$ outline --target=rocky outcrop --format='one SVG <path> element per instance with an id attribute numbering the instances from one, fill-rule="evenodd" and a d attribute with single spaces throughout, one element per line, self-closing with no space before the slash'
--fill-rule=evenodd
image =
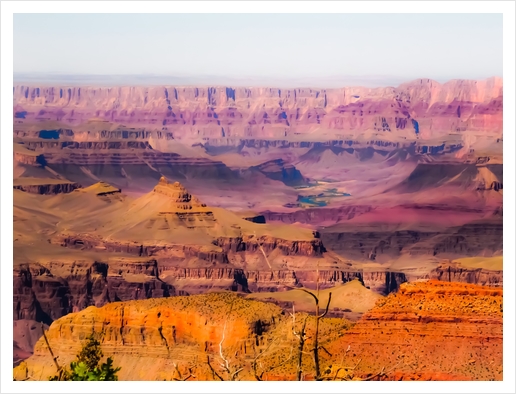
<path id="1" fill-rule="evenodd" d="M 140 181 L 147 182 L 157 180 L 163 175 L 176 179 L 199 179 L 229 181 L 238 179 L 238 174 L 221 162 L 206 159 L 182 157 L 175 154 L 149 150 L 135 151 L 118 150 L 105 152 L 81 151 L 45 152 L 43 155 L 49 168 L 71 180 L 85 183 L 84 168 L 90 175 L 90 181 L 100 179 L 126 187 Z"/>
<path id="2" fill-rule="evenodd" d="M 262 173 L 271 179 L 279 181 L 289 186 L 299 186 L 304 185 L 307 183 L 305 178 L 302 175 L 300 171 L 295 168 L 292 164 L 287 163 L 282 159 L 278 159 L 272 160 L 250 168 L 252 170 L 256 170 Z"/>
<path id="3" fill-rule="evenodd" d="M 121 189 L 113 186 L 106 182 L 101 181 L 92 185 L 81 190 L 85 192 L 94 194 L 99 197 L 118 196 L 121 194 Z"/>
<path id="4" fill-rule="evenodd" d="M 303 256 L 320 256 L 326 251 L 320 239 L 314 239 L 310 241 L 301 241 L 280 239 L 269 236 L 263 236 L 257 237 L 253 235 L 243 235 L 242 237 L 234 238 L 219 238 L 213 241 L 213 244 L 218 246 L 225 252 L 240 252 L 247 251 L 253 253 L 260 253 L 260 248 L 267 254 L 275 250 L 279 250 L 283 255 L 288 256 L 296 255 Z"/>
<path id="5" fill-rule="evenodd" d="M 116 153 L 119 150 L 152 150 L 150 144 L 146 141 L 105 140 L 99 141 L 72 141 L 68 140 L 62 141 L 38 139 L 32 139 L 28 140 L 24 140 L 23 145 L 32 150 L 37 151 L 59 151 L 64 149 L 73 151 L 84 150 L 107 151 L 112 151 Z M 97 133 L 101 136 L 102 136 L 102 133 Z M 174 157 L 179 155 L 170 155 Z"/>
<path id="6" fill-rule="evenodd" d="M 14 320 L 26 319 L 43 322 L 47 324 L 69 313 L 81 310 L 91 305 L 102 306 L 109 302 L 166 297 L 181 294 L 198 294 L 213 289 L 247 292 L 278 291 L 293 287 L 315 288 L 318 279 L 320 288 L 327 288 L 358 279 L 366 286 L 379 293 L 386 294 L 397 290 L 401 283 L 406 282 L 405 274 L 397 272 L 375 272 L 327 270 L 248 270 L 239 268 L 218 266 L 199 268 L 181 267 L 175 259 L 165 258 L 127 258 L 119 257 L 110 259 L 105 262 L 90 262 L 86 261 L 64 262 L 54 261 L 43 265 L 34 263 L 17 266 L 14 273 Z"/>
<path id="7" fill-rule="evenodd" d="M 15 189 L 34 194 L 46 195 L 50 195 L 64 193 L 70 193 L 75 190 L 82 187 L 80 184 L 73 182 L 54 183 L 44 184 L 17 184 L 16 179 L 13 188 Z"/>
<path id="8" fill-rule="evenodd" d="M 320 128 L 336 133 L 371 130 L 406 137 L 429 137 L 464 131 L 482 134 L 501 135 L 502 125 L 502 81 L 499 77 L 481 81 L 455 80 L 442 84 L 426 79 L 412 81 L 395 88 L 290 89 L 262 88 L 202 87 L 120 87 L 116 88 L 15 86 L 13 90 L 15 114 L 23 114 L 23 119 L 52 120 L 75 124 L 93 117 L 116 123 L 146 126 L 173 133 L 175 139 L 196 136 L 200 138 L 242 137 L 253 138 L 276 138 L 288 135 L 309 133 Z"/>
<path id="9" fill-rule="evenodd" d="M 127 242 L 106 240 L 99 237 L 84 234 L 78 235 L 59 235 L 51 238 L 51 243 L 66 247 L 86 250 L 101 249 L 107 252 L 126 253 L 141 256 L 158 256 L 166 258 L 167 256 L 180 254 L 184 259 L 194 257 L 210 263 L 229 263 L 229 253 L 248 252 L 261 254 L 260 247 L 267 253 L 277 250 L 284 256 L 321 256 L 325 250 L 321 241 L 317 239 L 310 241 L 300 241 L 279 239 L 266 236 L 262 237 L 246 236 L 235 238 L 218 238 L 212 242 L 217 248 L 209 250 L 202 246 L 191 245 L 157 244 L 150 244 L 135 242 Z"/>
<path id="10" fill-rule="evenodd" d="M 165 177 L 161 177 L 158 183 L 153 190 L 153 193 L 160 194 L 170 198 L 170 208 L 172 212 L 187 210 L 188 211 L 206 207 L 206 204 L 200 202 L 197 197 L 195 197 L 188 193 L 185 187 L 178 182 L 170 183 L 168 181 Z"/>
<path id="11" fill-rule="evenodd" d="M 17 266 L 14 272 L 14 320 L 26 319 L 42 322 L 49 324 L 54 320 L 72 312 L 81 310 L 91 305 L 101 306 L 107 303 L 116 301 L 165 297 L 176 294 L 174 287 L 158 279 L 156 260 L 120 258 L 107 263 L 99 262 L 76 261 L 72 263 L 60 262 L 55 262 L 44 265 L 34 263 Z"/>
<path id="12" fill-rule="evenodd" d="M 301 156 L 302 159 L 307 159 L 316 152 L 321 152 L 325 150 L 330 149 L 336 153 L 345 152 L 363 157 L 377 153 L 383 156 L 391 152 L 399 150 L 414 156 L 431 155 L 441 155 L 458 151 L 463 147 L 461 142 L 449 142 L 445 141 L 441 144 L 437 145 L 430 145 L 426 142 L 422 140 L 411 141 L 403 139 L 399 141 L 389 141 L 374 139 L 334 139 L 322 141 L 315 141 L 311 140 L 303 141 L 292 141 L 285 139 L 261 139 L 223 138 L 221 139 L 211 138 L 204 143 L 198 144 L 204 148 L 207 153 L 214 155 L 224 152 L 237 152 L 245 155 L 245 150 L 265 150 L 273 148 L 288 149 L 308 149 L 308 152 Z"/>
<path id="13" fill-rule="evenodd" d="M 349 350 L 346 356 L 350 365 L 354 365 L 360 360 L 360 369 L 379 371 L 384 367 L 391 370 L 391 379 L 419 379 L 415 375 L 424 373 L 428 376 L 439 376 L 438 380 L 502 380 L 502 337 L 503 305 L 502 290 L 468 284 L 431 281 L 403 284 L 397 292 L 379 301 L 371 311 L 363 315 L 360 321 L 347 333 L 332 345 L 327 351 L 340 353 L 345 349 Z"/>
<path id="14" fill-rule="evenodd" d="M 501 220 L 495 219 L 468 223 L 458 227 L 453 227 L 433 231 L 417 229 L 413 230 L 395 230 L 389 227 L 383 228 L 366 226 L 361 230 L 360 226 L 352 225 L 328 227 L 321 230 L 321 238 L 324 244 L 328 249 L 352 255 L 361 256 L 375 261 L 382 256 L 397 256 L 404 252 L 413 255 L 425 255 L 434 256 L 450 254 L 465 256 L 476 256 L 484 253 L 491 254 L 498 253 L 503 250 L 502 234 L 503 226 Z"/>
<path id="15" fill-rule="evenodd" d="M 318 280 L 320 289 L 330 288 L 338 284 L 346 283 L 357 279 L 367 287 L 380 294 L 387 294 L 397 291 L 400 285 L 407 281 L 405 274 L 400 272 L 380 271 L 376 272 L 360 271 L 326 270 L 282 270 L 278 271 L 245 271 L 248 287 L 253 292 L 276 291 L 300 286 L 311 289 L 316 289 Z"/>
<path id="16" fill-rule="evenodd" d="M 158 151 L 152 148 L 148 141 L 135 141 L 99 140 L 101 132 L 96 131 L 88 134 L 79 141 L 67 141 L 36 139 L 20 139 L 27 151 L 33 155 L 18 154 L 21 158 L 21 162 L 46 167 L 70 180 L 83 183 L 86 176 L 85 171 L 91 174 L 91 180 L 103 180 L 118 183 L 133 179 L 157 179 L 162 175 L 182 179 L 189 177 L 208 179 L 231 180 L 238 179 L 238 173 L 229 169 L 223 162 L 197 157 L 185 157 L 175 153 Z"/>
<path id="17" fill-rule="evenodd" d="M 463 267 L 458 263 L 448 262 L 440 264 L 437 268 L 432 270 L 429 274 L 425 275 L 425 279 L 430 279 L 451 282 L 458 282 L 467 283 L 485 286 L 498 287 L 503 287 L 503 270 L 492 270 L 480 268 L 469 268 Z"/>
<path id="18" fill-rule="evenodd" d="M 41 155 L 35 154 L 31 152 L 31 154 L 21 153 L 23 152 L 16 152 L 15 150 L 14 155 L 14 160 L 19 163 L 31 166 L 37 166 L 41 163 L 42 159 Z"/>
<path id="19" fill-rule="evenodd" d="M 352 327 L 342 319 L 321 319 L 320 334 L 325 340 L 325 352 L 320 355 L 323 365 L 329 368 L 332 376 L 346 365 L 356 366 L 351 372 L 355 377 L 370 380 L 378 379 L 380 370 L 385 373 L 381 380 L 501 380 L 503 371 L 502 362 L 502 336 L 503 302 L 501 290 L 472 285 L 431 281 L 402 285 L 398 292 L 382 299 Z M 113 357 L 116 365 L 120 367 L 119 380 L 172 380 L 176 365 L 193 369 L 196 380 L 215 380 L 206 362 L 207 355 L 216 360 L 222 338 L 223 351 L 240 361 L 253 356 L 257 349 L 269 348 L 267 342 L 280 343 L 279 348 L 269 347 L 279 360 L 286 359 L 285 350 L 292 321 L 278 306 L 244 298 L 228 293 L 213 293 L 205 295 L 113 303 L 100 308 L 91 307 L 55 321 L 46 334 L 54 352 L 65 365 L 72 360 L 86 338 L 93 332 L 98 337 L 105 355 Z M 44 340 L 40 339 L 36 344 L 33 355 L 13 370 L 15 379 L 45 380 L 56 371 Z M 266 380 L 294 380 L 296 363 L 286 363 L 268 376 Z M 306 347 L 311 349 L 314 319 L 308 319 Z M 244 380 L 254 379 L 249 365 L 245 365 L 240 377 Z M 305 357 L 304 371 L 312 371 L 313 366 L 309 357 Z M 278 359 L 262 359 L 264 363 L 278 364 Z M 314 378 L 307 372 L 307 380 Z"/>
<path id="20" fill-rule="evenodd" d="M 389 294 L 398 290 L 401 284 L 408 282 L 405 274 L 401 272 L 381 271 L 363 271 L 363 282 L 366 287 L 371 289 L 378 293 L 383 294 Z"/>
<path id="21" fill-rule="evenodd" d="M 46 330 L 48 330 L 48 326 L 32 320 L 15 320 L 13 323 L 13 366 L 15 367 L 23 360 L 29 357 L 33 354 L 34 346 L 42 335 L 42 327 Z"/>
<path id="22" fill-rule="evenodd" d="M 82 342 L 91 332 L 102 333 L 99 338 L 104 354 L 113 357 L 117 365 L 122 367 L 119 376 L 120 380 L 138 380 L 171 379 L 174 372 L 172 361 L 192 362 L 199 380 L 209 379 L 210 373 L 205 361 L 208 354 L 212 357 L 219 352 L 218 345 L 224 335 L 223 345 L 225 350 L 231 349 L 231 354 L 251 354 L 261 335 L 278 325 L 283 318 L 280 308 L 274 305 L 247 299 L 226 293 L 184 297 L 175 297 L 164 300 L 150 300 L 108 304 L 101 308 L 90 307 L 81 312 L 64 317 L 54 322 L 48 331 L 47 336 L 54 352 L 59 355 L 60 362 L 67 363 L 73 359 Z M 20 365 L 14 372 L 15 378 L 22 379 L 28 375 L 37 380 L 46 380 L 55 370 L 49 355 L 47 347 L 42 337 L 37 343 L 34 350 L 34 355 Z M 143 369 L 134 366 L 144 364 L 152 367 Z"/>
<path id="23" fill-rule="evenodd" d="M 374 207 L 370 205 L 346 205 L 341 207 L 329 208 L 324 207 L 318 208 L 310 208 L 286 211 L 284 212 L 264 211 L 260 213 L 265 217 L 267 222 L 280 222 L 288 224 L 296 223 L 317 224 L 321 222 L 332 222 L 336 223 L 342 221 L 348 220 L 365 213 L 372 211 Z"/>

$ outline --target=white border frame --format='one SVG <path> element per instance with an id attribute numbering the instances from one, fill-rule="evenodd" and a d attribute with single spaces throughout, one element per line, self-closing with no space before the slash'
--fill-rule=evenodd
<path id="1" fill-rule="evenodd" d="M 515 186 L 514 181 L 516 137 L 515 116 L 515 3 L 511 1 L 278 1 L 176 1 L 172 2 L 150 1 L 24 1 L 14 2 L 1 1 L 1 144 L 1 214 L 3 219 L 1 223 L 1 290 L 2 300 L 1 317 L 2 321 L 1 392 L 76 393 L 100 392 L 104 391 L 130 393 L 146 392 L 167 393 L 175 392 L 247 393 L 270 392 L 299 393 L 323 392 L 330 393 L 355 392 L 390 393 L 427 393 L 438 392 L 481 393 L 485 392 L 508 393 L 516 392 L 514 373 L 509 372 L 515 370 L 515 213 Z M 12 382 L 12 304 L 13 284 L 12 280 L 13 240 L 12 216 L 13 212 L 12 179 L 12 147 L 13 103 L 12 98 L 13 74 L 13 13 L 291 13 L 299 13 L 503 13 L 503 23 L 504 115 L 504 161 L 506 181 L 504 185 L 504 261 L 505 302 L 504 327 L 504 381 L 500 382 L 288 382 L 157 382 L 93 382 L 89 384 L 76 384 L 72 382 Z"/>

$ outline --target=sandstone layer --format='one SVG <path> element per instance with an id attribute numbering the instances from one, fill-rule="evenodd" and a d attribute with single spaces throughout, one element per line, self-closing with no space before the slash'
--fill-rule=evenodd
<path id="1" fill-rule="evenodd" d="M 272 365 L 288 357 L 290 347 L 294 344 L 290 330 L 290 318 L 285 316 L 279 307 L 271 304 L 245 299 L 230 293 L 220 293 L 197 296 L 177 297 L 161 300 L 134 301 L 123 303 L 112 303 L 102 308 L 91 307 L 75 314 L 71 314 L 54 322 L 47 334 L 50 345 L 63 364 L 71 361 L 85 339 L 93 331 L 100 341 L 105 355 L 113 357 L 116 365 L 122 368 L 119 374 L 120 380 L 171 380 L 177 377 L 174 364 L 184 372 L 186 368 L 191 368 L 196 380 L 217 380 L 208 367 L 207 356 L 211 359 L 212 366 L 223 376 L 227 376 L 220 369 L 220 348 L 230 364 L 242 369 L 238 380 L 254 380 L 251 365 L 252 358 L 259 352 L 266 350 L 270 353 L 261 360 Z M 13 376 L 17 379 L 44 380 L 55 371 L 45 340 L 41 338 L 35 347 L 34 355 L 15 368 Z M 321 333 L 328 338 L 333 338 L 350 327 L 350 323 L 342 319 L 325 319 L 321 324 Z M 292 376 L 293 357 L 280 370 L 283 376 Z M 305 357 L 307 370 L 310 361 Z M 303 314 L 298 314 L 298 318 L 305 318 Z"/>
<path id="2" fill-rule="evenodd" d="M 380 300 L 372 310 L 364 315 L 359 323 L 334 344 L 333 350 L 337 352 L 350 348 L 346 356 L 349 365 L 353 365 L 360 361 L 361 368 L 381 371 L 383 367 L 391 372 L 392 379 L 431 380 L 501 380 L 503 371 L 502 344 L 503 324 L 503 306 L 502 289 L 459 283 L 434 281 L 403 284 L 398 292 Z"/>
<path id="3" fill-rule="evenodd" d="M 325 129 L 334 134 L 352 131 L 375 131 L 383 133 L 393 133 L 405 137 L 419 135 L 424 137 L 466 131 L 484 134 L 500 134 L 502 123 L 502 80 L 497 77 L 483 81 L 455 80 L 442 84 L 424 78 L 403 84 L 396 88 L 289 89 L 267 88 L 197 87 L 120 87 L 116 88 L 15 86 L 13 90 L 15 119 L 24 120 L 28 119 L 62 121 L 76 123 L 93 118 L 119 123 L 150 126 L 173 134 L 175 138 L 188 138 L 195 134 L 200 137 L 214 138 L 239 136 L 275 138 L 297 133 L 305 134 L 318 129 Z"/>
<path id="4" fill-rule="evenodd" d="M 158 298 L 223 290 L 249 293 L 284 290 L 297 287 L 316 288 L 317 275 L 315 271 L 272 271 L 262 270 L 253 271 L 231 268 L 185 268 L 180 266 L 170 267 L 154 259 L 113 257 L 105 262 L 91 262 L 85 261 L 63 262 L 56 261 L 44 264 L 23 264 L 14 268 L 14 320 L 32 320 L 50 324 L 55 320 L 70 313 L 79 311 L 91 305 L 100 307 L 110 302 Z M 319 271 L 319 286 L 323 289 L 329 289 L 356 279 L 376 294 L 387 294 L 397 290 L 406 279 L 404 274 L 387 272 L 337 271 Z M 360 313 L 364 306 L 358 303 L 356 307 L 351 304 L 341 308 Z"/>
<path id="5" fill-rule="evenodd" d="M 255 380 L 252 370 L 252 360 L 260 350 L 271 349 L 270 357 L 261 358 L 260 363 L 279 367 L 266 373 L 267 380 L 294 380 L 297 356 L 289 359 L 289 347 L 294 354 L 298 344 L 292 334 L 292 323 L 298 330 L 304 315 L 296 313 L 298 321 L 282 314 L 280 307 L 243 298 L 227 293 L 153 300 L 112 303 L 100 308 L 92 307 L 54 321 L 47 334 L 52 349 L 63 364 L 71 361 L 85 339 L 92 331 L 99 338 L 106 356 L 113 356 L 116 366 L 123 367 L 118 376 L 123 380 L 169 380 L 176 377 L 174 363 L 187 375 L 188 368 L 197 380 L 218 380 L 210 371 L 206 359 L 210 357 L 214 367 L 221 346 L 232 367 L 242 368 L 240 380 Z M 376 306 L 352 327 L 342 319 L 322 319 L 320 333 L 325 352 L 321 352 L 321 361 L 324 374 L 328 379 L 405 380 L 502 380 L 502 324 L 503 306 L 501 290 L 472 285 L 431 281 L 403 285 L 399 292 L 378 300 Z M 14 369 L 15 379 L 44 380 L 56 370 L 45 342 L 42 337 L 35 346 L 34 354 Z M 307 381 L 313 378 L 313 362 L 307 354 L 303 362 L 303 373 Z M 311 349 L 314 324 L 313 317 L 308 324 L 306 349 Z"/>
<path id="6" fill-rule="evenodd" d="M 26 192 L 36 194 L 51 195 L 63 193 L 69 193 L 81 187 L 81 185 L 77 183 L 64 181 L 60 182 L 53 182 L 47 183 L 37 180 L 24 179 L 23 182 L 15 181 L 13 188 Z"/>
<path id="7" fill-rule="evenodd" d="M 452 262 L 445 262 L 434 269 L 426 276 L 430 279 L 451 282 L 461 282 L 481 285 L 486 286 L 499 287 L 503 288 L 503 271 L 490 269 L 481 268 L 463 267 L 460 263 Z"/>

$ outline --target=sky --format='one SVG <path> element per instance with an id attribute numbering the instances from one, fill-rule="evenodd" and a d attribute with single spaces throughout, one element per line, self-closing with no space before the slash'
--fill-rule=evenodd
<path id="1" fill-rule="evenodd" d="M 119 80 L 136 75 L 155 79 L 176 78 L 191 81 L 227 80 L 264 83 L 283 81 L 330 84 L 346 81 L 369 82 L 377 85 L 401 82 L 418 78 L 430 78 L 442 82 L 452 79 L 481 79 L 502 75 L 502 14 L 14 14 L 14 78 L 37 78 L 42 74 L 53 74 L 57 79 L 81 76 L 100 80 L 104 77 L 117 75 Z"/>

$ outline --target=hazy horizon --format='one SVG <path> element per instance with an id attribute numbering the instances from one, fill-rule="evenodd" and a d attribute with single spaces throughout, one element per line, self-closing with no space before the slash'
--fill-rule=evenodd
<path id="1" fill-rule="evenodd" d="M 330 77 L 318 80 L 312 79 L 303 80 L 289 79 L 264 79 L 254 78 L 240 79 L 221 76 L 184 76 L 148 75 L 144 74 L 138 75 L 65 75 L 48 73 L 50 74 L 14 74 L 14 85 L 27 84 L 37 84 L 41 86 L 60 84 L 64 86 L 92 86 L 107 87 L 130 86 L 218 86 L 245 87 L 270 87 L 290 89 L 295 88 L 335 89 L 345 87 L 364 87 L 369 88 L 396 87 L 403 83 L 425 78 L 406 79 L 401 77 L 389 76 L 384 77 L 380 76 Z M 442 84 L 452 80 L 434 80 Z M 481 80 L 498 77 L 493 76 Z"/>
<path id="2" fill-rule="evenodd" d="M 381 86 L 395 86 L 403 82 L 421 78 L 429 78 L 442 83 L 453 79 L 484 79 L 496 76 L 502 77 L 502 14 L 14 14 L 14 80 L 25 82 L 50 79 L 73 84 L 79 79 L 101 83 L 138 83 L 138 79 L 160 84 L 172 81 L 189 84 L 224 84 L 339 87 L 344 85 Z"/>

